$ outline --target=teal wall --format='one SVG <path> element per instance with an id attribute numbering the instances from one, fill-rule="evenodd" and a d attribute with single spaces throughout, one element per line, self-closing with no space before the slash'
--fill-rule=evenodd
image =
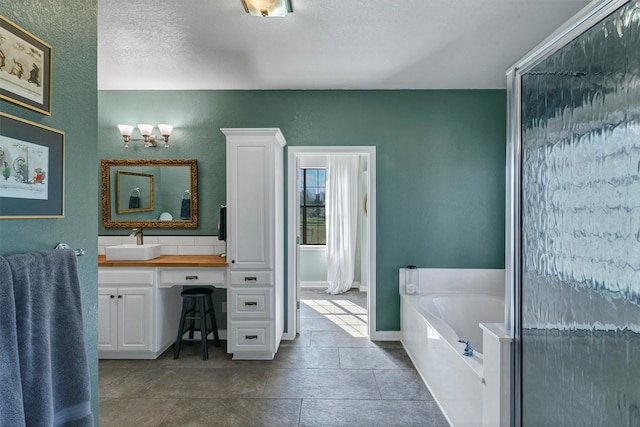
<path id="1" fill-rule="evenodd" d="M 76 248 L 85 248 L 86 256 L 78 258 L 78 270 L 81 286 L 86 349 L 89 360 L 92 385 L 92 404 L 95 417 L 98 411 L 97 324 L 97 240 L 98 193 L 91 190 L 98 187 L 98 162 L 96 141 L 97 114 L 97 0 L 48 1 L 44 0 L 22 0 L 1 2 L 0 14 L 52 45 L 53 50 L 52 99 L 52 116 L 46 116 L 0 100 L 1 111 L 66 132 L 65 217 L 57 219 L 0 219 L 0 256 L 52 248 L 59 242 L 65 242 Z"/>
<path id="2" fill-rule="evenodd" d="M 412 263 L 421 267 L 464 268 L 504 268 L 504 218 L 506 122 L 506 92 L 502 90 L 390 91 L 103 91 L 99 92 L 98 154 L 100 158 L 197 158 L 199 171 L 200 225 L 197 230 L 170 231 L 163 234 L 216 234 L 219 205 L 225 202 L 225 139 L 219 129 L 223 127 L 280 127 L 289 146 L 377 146 L 377 330 L 399 330 L 398 268 Z M 144 123 L 173 123 L 176 127 L 171 138 L 171 148 L 143 149 L 139 143 L 125 151 L 116 125 Z M 123 230 L 100 230 L 104 234 L 126 234 Z M 146 230 L 147 234 L 162 234 L 162 230 Z"/>

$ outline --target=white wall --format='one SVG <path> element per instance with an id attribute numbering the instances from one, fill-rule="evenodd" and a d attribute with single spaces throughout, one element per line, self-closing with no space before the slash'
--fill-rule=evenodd
<path id="1" fill-rule="evenodd" d="M 324 287 L 328 286 L 326 281 L 327 277 L 327 257 L 326 246 L 305 246 L 300 247 L 300 275 L 301 287 Z"/>

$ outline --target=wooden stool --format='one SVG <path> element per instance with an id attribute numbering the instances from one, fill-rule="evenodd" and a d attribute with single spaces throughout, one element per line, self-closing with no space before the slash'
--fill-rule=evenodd
<path id="1" fill-rule="evenodd" d="M 220 343 L 212 298 L 213 288 L 192 288 L 182 291 L 181 295 L 183 299 L 182 309 L 176 342 L 174 346 L 174 359 L 178 359 L 182 341 L 188 341 L 190 346 L 195 341 L 201 341 L 203 360 L 208 360 L 208 355 L 207 336 L 212 331 L 214 335 L 214 343 L 216 347 L 220 347 Z M 200 339 L 194 339 L 195 324 L 195 320 L 199 320 Z M 184 329 L 185 325 L 185 320 L 189 320 L 189 324 L 187 330 Z M 183 338 L 184 333 L 188 330 L 189 332 L 188 338 Z M 207 327 L 207 315 L 209 315 L 210 328 Z"/>

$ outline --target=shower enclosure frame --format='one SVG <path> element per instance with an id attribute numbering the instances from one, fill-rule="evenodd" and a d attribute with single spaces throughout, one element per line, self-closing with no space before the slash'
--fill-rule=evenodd
<path id="1" fill-rule="evenodd" d="M 522 343 L 521 338 L 522 300 L 521 296 L 522 284 L 522 216 L 521 212 L 522 200 L 522 136 L 521 132 L 522 122 L 522 76 L 551 55 L 567 45 L 577 37 L 631 0 L 594 0 L 520 60 L 507 69 L 507 115 L 506 190 L 505 271 L 505 301 L 507 302 L 505 312 L 505 328 L 514 337 L 511 366 L 512 374 L 511 388 L 513 398 L 511 404 L 511 425 L 522 426 Z"/>

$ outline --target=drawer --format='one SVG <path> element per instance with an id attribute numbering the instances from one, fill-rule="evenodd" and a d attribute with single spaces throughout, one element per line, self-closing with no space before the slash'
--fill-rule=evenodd
<path id="1" fill-rule="evenodd" d="M 159 288 L 165 288 L 178 285 L 192 286 L 196 285 L 212 285 L 220 287 L 225 287 L 225 268 L 162 268 L 159 273 Z"/>
<path id="2" fill-rule="evenodd" d="M 153 285 L 155 269 L 133 268 L 121 268 L 106 267 L 98 269 L 98 285 L 126 285 L 130 284 L 137 285 Z"/>
<path id="3" fill-rule="evenodd" d="M 230 303 L 231 316 L 234 318 L 240 318 L 244 319 L 259 318 L 269 319 L 273 317 L 272 296 L 272 289 L 236 289 L 232 288 L 230 294 L 231 298 Z"/>
<path id="4" fill-rule="evenodd" d="M 241 351 L 258 352 L 264 351 L 269 352 L 274 352 L 274 340 L 272 336 L 272 326 L 271 322 L 233 322 L 230 332 L 233 338 L 231 352 Z"/>
<path id="5" fill-rule="evenodd" d="M 231 271 L 230 274 L 230 283 L 233 285 L 269 285 L 273 283 L 272 276 L 272 272 L 268 271 Z"/>

